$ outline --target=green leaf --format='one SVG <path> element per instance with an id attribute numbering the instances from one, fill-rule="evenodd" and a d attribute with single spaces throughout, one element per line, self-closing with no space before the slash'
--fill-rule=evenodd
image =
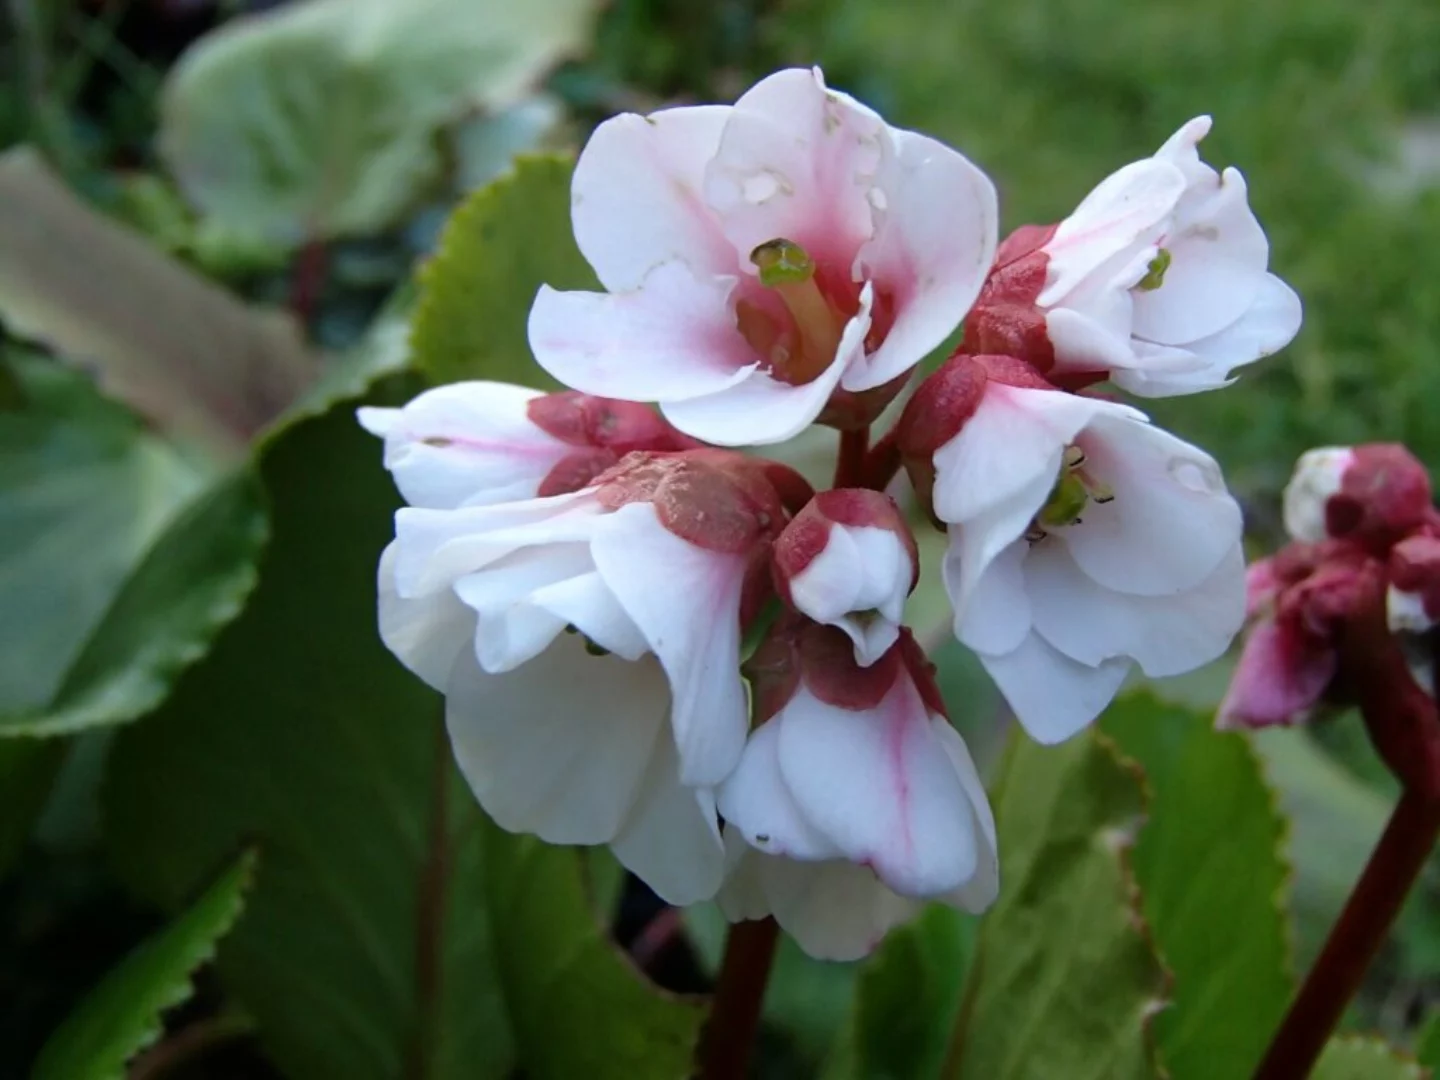
<path id="1" fill-rule="evenodd" d="M 596 279 L 577 248 L 570 226 L 570 180 L 574 163 L 555 155 L 518 158 L 514 170 L 470 196 L 450 218 L 435 255 L 420 271 L 421 295 L 411 338 L 414 362 L 432 381 L 444 383 L 480 377 L 551 388 L 558 385 L 538 367 L 530 354 L 524 316 L 542 283 L 562 290 L 596 288 Z"/>
<path id="2" fill-rule="evenodd" d="M 0 569 L 0 726 L 12 729 L 43 713 L 62 689 L 65 678 L 135 566 L 203 484 L 202 474 L 142 428 L 126 411 L 100 398 L 82 377 L 41 359 L 12 356 L 12 367 L 23 389 L 27 404 L 18 412 L 0 412 L 0 549 L 7 553 Z"/>
<path id="3" fill-rule="evenodd" d="M 8 872 L 29 838 L 32 828 L 44 808 L 50 790 L 68 749 L 65 743 L 55 740 L 8 739 L 0 741 L 0 877 Z"/>
<path id="4" fill-rule="evenodd" d="M 112 855 L 124 878 L 146 896 L 173 907 L 216 857 L 244 836 L 261 842 L 267 863 L 245 921 L 220 951 L 219 970 L 227 986 L 257 1020 L 263 1043 L 287 1077 L 385 1080 L 411 1074 L 437 1080 L 506 1077 L 518 1068 L 530 1076 L 684 1076 L 701 1016 L 695 1007 L 657 997 L 607 943 L 594 920 L 576 853 L 505 835 L 486 822 L 455 770 L 440 722 L 440 698 L 392 660 L 376 636 L 374 574 L 396 501 L 376 440 L 361 430 L 347 404 L 317 418 L 299 419 L 265 444 L 258 466 L 272 507 L 272 537 L 251 602 L 157 712 L 117 737 L 105 801 Z M 415 387 L 394 378 L 376 390 L 380 401 L 398 402 Z M 436 817 L 436 784 L 446 784 L 445 818 Z M 155 783 L 163 776 L 185 777 L 185 783 Z"/>
<path id="5" fill-rule="evenodd" d="M 159 150 L 185 192 L 207 216 L 226 228 L 284 243 L 373 233 L 391 225 L 439 180 L 443 161 L 438 135 L 475 110 L 502 110 L 525 99 L 555 62 L 579 51 L 587 41 L 597 0 L 529 0 L 525 4 L 464 0 L 306 0 L 260 15 L 230 22 L 199 39 L 172 70 L 162 96 Z"/>
<path id="6" fill-rule="evenodd" d="M 1143 692 L 1127 696 L 1106 712 L 1101 729 L 1144 769 L 1149 797 L 1148 816 L 1132 851 L 1131 867 L 1139 883 L 1143 914 L 1172 978 L 1173 1004 L 1154 1019 L 1154 1030 L 1161 1060 L 1174 1080 L 1203 1080 L 1216 1076 L 1248 1076 L 1259 1061 L 1293 991 L 1285 908 L 1289 871 L 1283 855 L 1287 827 L 1249 739 L 1239 732 L 1216 732 L 1210 718 L 1178 706 L 1167 706 Z"/>
<path id="7" fill-rule="evenodd" d="M 282 411 L 313 378 L 318 366 L 289 316 L 255 309 L 156 248 L 152 242 L 96 212 L 66 187 L 31 147 L 19 147 L 0 155 L 0 314 L 16 337 L 45 344 L 63 361 L 93 373 L 105 392 L 130 406 L 165 434 L 200 446 L 221 460 L 239 460 L 250 437 Z"/>
<path id="8" fill-rule="evenodd" d="M 1416 1057 L 1420 1064 L 1432 1070 L 1440 1069 L 1440 1011 L 1432 1008 L 1427 1017 L 1416 1040 Z"/>
<path id="9" fill-rule="evenodd" d="M 32 1080 L 122 1080 L 126 1064 L 137 1053 L 157 1040 L 161 1033 L 163 1013 L 192 996 L 191 974 L 214 956 L 216 943 L 228 933 L 241 914 L 256 862 L 253 850 L 242 856 L 211 885 L 198 900 L 164 930 L 141 945 L 105 977 L 48 1040 L 37 1061 Z"/>
<path id="10" fill-rule="evenodd" d="M 1330 1041 L 1311 1075 L 1311 1080 L 1427 1080 L 1428 1071 L 1412 1059 L 1407 1059 L 1379 1038 L 1347 1035 L 1335 1037 Z"/>
<path id="11" fill-rule="evenodd" d="M 1000 898 L 982 922 L 952 1056 L 959 1069 L 948 1074 L 968 1079 L 1121 1080 L 1155 1076 L 1147 1029 L 1164 999 L 1165 977 L 1135 906 L 1134 883 L 1126 865 L 1127 850 L 1142 809 L 1139 781 L 1100 737 L 1086 734 L 1058 746 L 1042 747 L 1021 736 L 1013 743 L 995 801 L 1002 865 Z"/>
<path id="12" fill-rule="evenodd" d="M 856 989 L 854 1014 L 842 1045 L 842 1053 L 827 1074 L 832 1080 L 853 1077 L 857 1080 L 917 1080 L 941 1075 L 959 1016 L 962 992 L 974 945 L 976 920 L 945 906 L 930 905 L 916 921 L 891 931 L 878 951 L 862 967 Z"/>
<path id="13" fill-rule="evenodd" d="M 262 493 L 253 472 L 241 470 L 211 488 L 185 507 L 130 575 L 67 675 L 59 695 L 44 714 L 28 722 L 0 726 L 43 736 L 132 720 L 159 705 L 182 670 L 201 656 L 219 630 L 237 615 L 257 578 L 256 565 L 266 532 Z"/>

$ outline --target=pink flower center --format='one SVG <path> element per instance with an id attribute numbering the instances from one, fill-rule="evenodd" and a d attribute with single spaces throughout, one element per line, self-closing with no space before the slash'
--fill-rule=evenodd
<path id="1" fill-rule="evenodd" d="M 792 385 L 804 385 L 817 379 L 835 362 L 845 326 L 859 310 L 860 285 L 815 263 L 801 246 L 781 237 L 758 246 L 749 257 L 759 270 L 758 287 L 745 282 L 735 307 L 737 328 L 773 378 Z M 864 344 L 868 353 L 878 347 L 893 320 L 888 294 L 877 294 L 872 307 L 872 326 Z"/>

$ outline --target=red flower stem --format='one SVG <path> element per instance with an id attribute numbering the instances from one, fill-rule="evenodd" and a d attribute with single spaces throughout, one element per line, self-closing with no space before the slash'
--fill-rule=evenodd
<path id="1" fill-rule="evenodd" d="M 288 307 L 303 329 L 309 327 L 326 281 L 329 259 L 325 241 L 312 237 L 304 243 L 297 254 L 292 266 Z"/>
<path id="2" fill-rule="evenodd" d="M 869 445 L 869 428 L 840 432 L 839 450 L 833 484 L 834 488 L 857 488 L 865 485 L 866 462 Z"/>
<path id="3" fill-rule="evenodd" d="M 1302 1080 L 1309 1075 L 1350 1001 L 1354 997 L 1372 960 L 1384 942 L 1395 919 L 1424 866 L 1440 831 L 1440 804 L 1413 790 L 1407 790 L 1402 796 L 1328 940 L 1285 1017 L 1255 1075 L 1255 1080 Z"/>
<path id="4" fill-rule="evenodd" d="M 711 1010 L 701 1049 L 700 1080 L 745 1080 L 759 1024 L 765 992 L 778 940 L 778 925 L 769 917 L 761 920 L 738 922 L 730 928 Z"/>

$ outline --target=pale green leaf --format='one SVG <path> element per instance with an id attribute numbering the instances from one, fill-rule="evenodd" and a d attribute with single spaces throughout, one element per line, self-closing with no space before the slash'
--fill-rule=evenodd
<path id="1" fill-rule="evenodd" d="M 46 344 L 64 361 L 93 373 L 104 390 L 150 420 L 163 433 L 197 445 L 226 460 L 240 457 L 249 438 L 280 413 L 313 377 L 318 365 L 287 315 L 256 310 L 156 248 L 149 240 L 97 213 L 66 188 L 31 148 L 19 147 L 0 155 L 0 315 L 17 337 Z"/>
<path id="2" fill-rule="evenodd" d="M 149 434 L 123 410 L 99 397 L 83 378 L 42 359 L 11 358 L 26 404 L 18 411 L 0 412 L 0 550 L 6 553 L 0 568 L 0 728 L 25 723 L 44 713 L 62 689 L 66 675 L 144 554 L 203 486 L 203 474 Z"/>
<path id="3" fill-rule="evenodd" d="M 317 418 L 297 419 L 264 445 L 258 468 L 272 507 L 272 536 L 250 604 L 156 713 L 121 732 L 114 750 L 106 804 L 113 856 L 124 877 L 143 894 L 172 907 L 222 852 L 245 836 L 260 841 L 267 863 L 244 923 L 220 950 L 220 976 L 258 1023 L 262 1043 L 288 1077 L 308 1078 L 468 1080 L 510 1076 L 517 1068 L 534 1078 L 582 1076 L 677 1077 L 685 1074 L 700 1020 L 698 1008 L 658 997 L 607 943 L 594 920 L 576 853 L 500 833 L 483 818 L 449 758 L 438 696 L 398 665 L 381 646 L 375 627 L 375 566 L 397 501 L 374 438 L 361 430 L 348 403 Z M 404 399 L 414 384 L 393 380 L 376 390 L 386 404 Z M 435 817 L 435 784 L 447 784 L 446 817 Z M 156 784 L 157 776 L 185 777 L 185 783 Z"/>
<path id="4" fill-rule="evenodd" d="M 1247 1076 L 1259 1061 L 1293 991 L 1285 905 L 1290 873 L 1283 856 L 1287 828 L 1249 738 L 1240 732 L 1217 732 L 1209 716 L 1161 703 L 1143 691 L 1122 699 L 1105 713 L 1101 729 L 1143 768 L 1149 795 L 1147 819 L 1138 836 L 1130 861 L 1140 888 L 1143 914 L 1172 978 L 1172 1004 L 1155 1018 L 1154 1029 L 1161 1060 L 1174 1080 L 1208 1080 L 1211 1076 Z"/>
<path id="5" fill-rule="evenodd" d="M 1379 1038 L 1347 1035 L 1335 1037 L 1330 1041 L 1311 1075 L 1310 1080 L 1427 1080 L 1428 1071 L 1413 1059 L 1403 1056 Z"/>
<path id="6" fill-rule="evenodd" d="M 557 384 L 537 366 L 529 351 L 525 315 L 542 283 L 561 290 L 597 287 L 594 275 L 580 254 L 571 231 L 569 208 L 572 162 L 554 155 L 518 158 L 514 170 L 469 197 L 449 220 L 436 253 L 420 271 L 421 294 L 412 334 L 413 363 L 435 383 L 482 377 L 549 388 Z"/>
<path id="7" fill-rule="evenodd" d="M 127 1061 L 161 1036 L 163 1012 L 187 1000 L 192 993 L 191 974 L 214 956 L 216 943 L 228 933 L 241 914 L 255 866 L 255 853 L 247 852 L 219 877 L 200 898 L 162 931 L 139 946 L 103 979 L 49 1038 L 32 1073 L 33 1080 L 123 1080 Z"/>
<path id="8" fill-rule="evenodd" d="M 1137 1080 L 1156 1076 L 1148 1029 L 1164 1001 L 1165 976 L 1136 907 L 1134 883 L 1125 863 L 1142 810 L 1140 782 L 1100 737 L 1086 733 L 1058 746 L 1040 746 L 1021 736 L 1012 745 L 995 800 L 1002 865 L 1000 898 L 983 920 L 949 1061 L 958 1068 L 946 1074 L 970 1080 Z"/>
<path id="9" fill-rule="evenodd" d="M 207 216 L 227 227 L 292 245 L 307 239 L 371 233 L 393 224 L 439 177 L 442 161 L 438 137 L 444 128 L 476 110 L 503 110 L 523 100 L 557 61 L 580 50 L 587 40 L 597 0 L 405 0 L 302 0 L 259 15 L 232 20 L 198 40 L 171 71 L 162 96 L 160 150 L 184 191 Z"/>

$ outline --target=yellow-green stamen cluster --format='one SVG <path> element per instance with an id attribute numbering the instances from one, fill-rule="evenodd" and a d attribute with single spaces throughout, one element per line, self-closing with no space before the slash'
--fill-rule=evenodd
<path id="1" fill-rule="evenodd" d="M 1025 535 L 1032 543 L 1044 538 L 1050 530 L 1079 524 L 1085 507 L 1092 501 L 1101 504 L 1111 501 L 1114 496 L 1107 486 L 1086 475 L 1084 469 L 1086 458 L 1084 452 L 1076 445 L 1066 447 L 1061 468 L 1050 494 Z"/>
<path id="2" fill-rule="evenodd" d="M 815 264 L 806 251 L 792 240 L 778 238 L 757 246 L 750 255 L 751 262 L 757 267 L 761 284 L 775 291 L 793 318 L 799 347 L 793 350 L 773 347 L 767 359 L 778 375 L 797 385 L 813 381 L 834 361 L 842 333 L 844 322 L 827 301 L 815 279 Z"/>

